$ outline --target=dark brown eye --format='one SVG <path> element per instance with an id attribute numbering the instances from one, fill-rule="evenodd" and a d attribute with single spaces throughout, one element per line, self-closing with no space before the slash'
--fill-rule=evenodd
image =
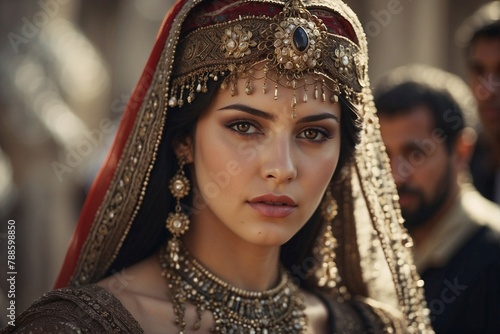
<path id="1" fill-rule="evenodd" d="M 250 125 L 247 123 L 240 123 L 236 125 L 236 129 L 241 132 L 248 132 L 250 128 Z"/>
<path id="2" fill-rule="evenodd" d="M 318 135 L 318 131 L 313 129 L 309 129 L 304 131 L 304 137 L 308 139 L 316 139 Z"/>
<path id="3" fill-rule="evenodd" d="M 322 128 L 308 128 L 303 130 L 299 133 L 297 137 L 300 138 L 304 139 L 310 142 L 319 143 L 325 142 L 329 139 L 333 138 L 333 136 L 329 130 Z"/>
<path id="4" fill-rule="evenodd" d="M 261 134 L 259 130 L 259 126 L 256 124 L 251 123 L 253 122 L 242 120 L 236 120 L 238 121 L 231 122 L 225 126 L 227 127 L 238 134 L 247 136 Z"/>

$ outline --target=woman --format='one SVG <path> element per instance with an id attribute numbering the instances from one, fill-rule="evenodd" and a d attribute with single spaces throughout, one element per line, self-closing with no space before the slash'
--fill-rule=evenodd
<path id="1" fill-rule="evenodd" d="M 128 105 L 113 148 L 90 193 L 56 287 L 70 287 L 48 293 L 17 319 L 17 327 L 5 330 L 176 333 L 238 333 L 431 332 L 419 282 L 410 255 L 411 241 L 402 227 L 396 195 L 382 146 L 368 82 L 366 41 L 359 22 L 349 8 L 340 1 L 183 1 L 178 2 L 167 16 L 146 69 Z"/>

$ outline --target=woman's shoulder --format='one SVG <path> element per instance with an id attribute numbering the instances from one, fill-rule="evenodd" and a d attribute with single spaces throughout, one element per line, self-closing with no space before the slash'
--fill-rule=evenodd
<path id="1" fill-rule="evenodd" d="M 15 326 L 9 326 L 3 329 L 0 333 L 72 333 L 88 332 L 93 333 L 113 332 L 120 333 L 142 333 L 143 331 L 137 322 L 116 298 L 105 289 L 94 284 L 75 288 L 66 288 L 50 291 L 37 300 L 25 311 L 18 316 L 15 322 Z"/>
<path id="2" fill-rule="evenodd" d="M 365 329 L 371 333 L 406 333 L 407 329 L 405 325 L 404 316 L 400 311 L 394 308 L 389 305 L 367 297 L 354 297 L 350 303 L 359 315 L 365 327 Z"/>
<path id="3" fill-rule="evenodd" d="M 170 332 L 166 328 L 172 330 L 171 326 L 175 326 L 175 315 L 173 311 L 172 304 L 169 299 L 168 284 L 164 277 L 156 254 L 101 280 L 97 284 L 112 294 L 140 325 L 143 331 L 150 333 L 163 332 Z"/>
<path id="4" fill-rule="evenodd" d="M 354 297 L 344 301 L 338 301 L 337 299 L 329 297 L 321 293 L 318 294 L 328 308 L 328 313 L 329 325 L 332 333 L 399 333 L 405 333 L 404 318 L 401 312 L 385 304 L 366 297 Z"/>

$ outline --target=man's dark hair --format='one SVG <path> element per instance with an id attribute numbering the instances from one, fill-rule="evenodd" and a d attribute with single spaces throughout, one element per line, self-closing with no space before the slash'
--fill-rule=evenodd
<path id="1" fill-rule="evenodd" d="M 438 89 L 425 84 L 411 81 L 407 81 L 396 85 L 380 85 L 375 92 L 375 103 L 379 116 L 385 116 L 389 117 L 403 115 L 413 112 L 416 107 L 424 106 L 428 108 L 433 116 L 435 129 L 439 129 L 445 142 L 448 150 L 450 153 L 459 134 L 464 127 L 464 117 L 461 108 L 447 91 Z"/>
<path id="2" fill-rule="evenodd" d="M 500 21 L 496 21 L 479 27 L 474 31 L 468 43 L 467 50 L 467 52 L 471 52 L 470 51 L 476 41 L 480 39 L 500 39 Z"/>
<path id="3" fill-rule="evenodd" d="M 455 32 L 455 43 L 461 48 L 463 48 L 467 55 L 474 43 L 478 40 L 483 38 L 492 39 L 500 38 L 500 1 L 490 1 L 480 6 L 469 16 L 464 19 Z"/>

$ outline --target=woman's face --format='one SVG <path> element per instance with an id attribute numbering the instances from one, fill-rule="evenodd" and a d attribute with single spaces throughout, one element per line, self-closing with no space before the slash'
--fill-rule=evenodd
<path id="1" fill-rule="evenodd" d="M 237 93 L 232 98 L 229 89 L 220 91 L 198 121 L 192 152 L 195 189 L 191 221 L 213 231 L 219 231 L 253 244 L 266 245 L 282 245 L 301 229 L 318 206 L 337 165 L 340 148 L 340 120 L 341 114 L 340 105 L 314 99 L 310 91 L 307 103 L 302 102 L 304 91 L 301 87 L 296 90 L 297 101 L 295 118 L 291 117 L 293 91 L 280 86 L 276 101 L 273 92 L 262 93 L 262 80 L 253 80 L 254 92 L 250 95 L 245 94 L 245 80 L 240 79 L 237 83 Z"/>

